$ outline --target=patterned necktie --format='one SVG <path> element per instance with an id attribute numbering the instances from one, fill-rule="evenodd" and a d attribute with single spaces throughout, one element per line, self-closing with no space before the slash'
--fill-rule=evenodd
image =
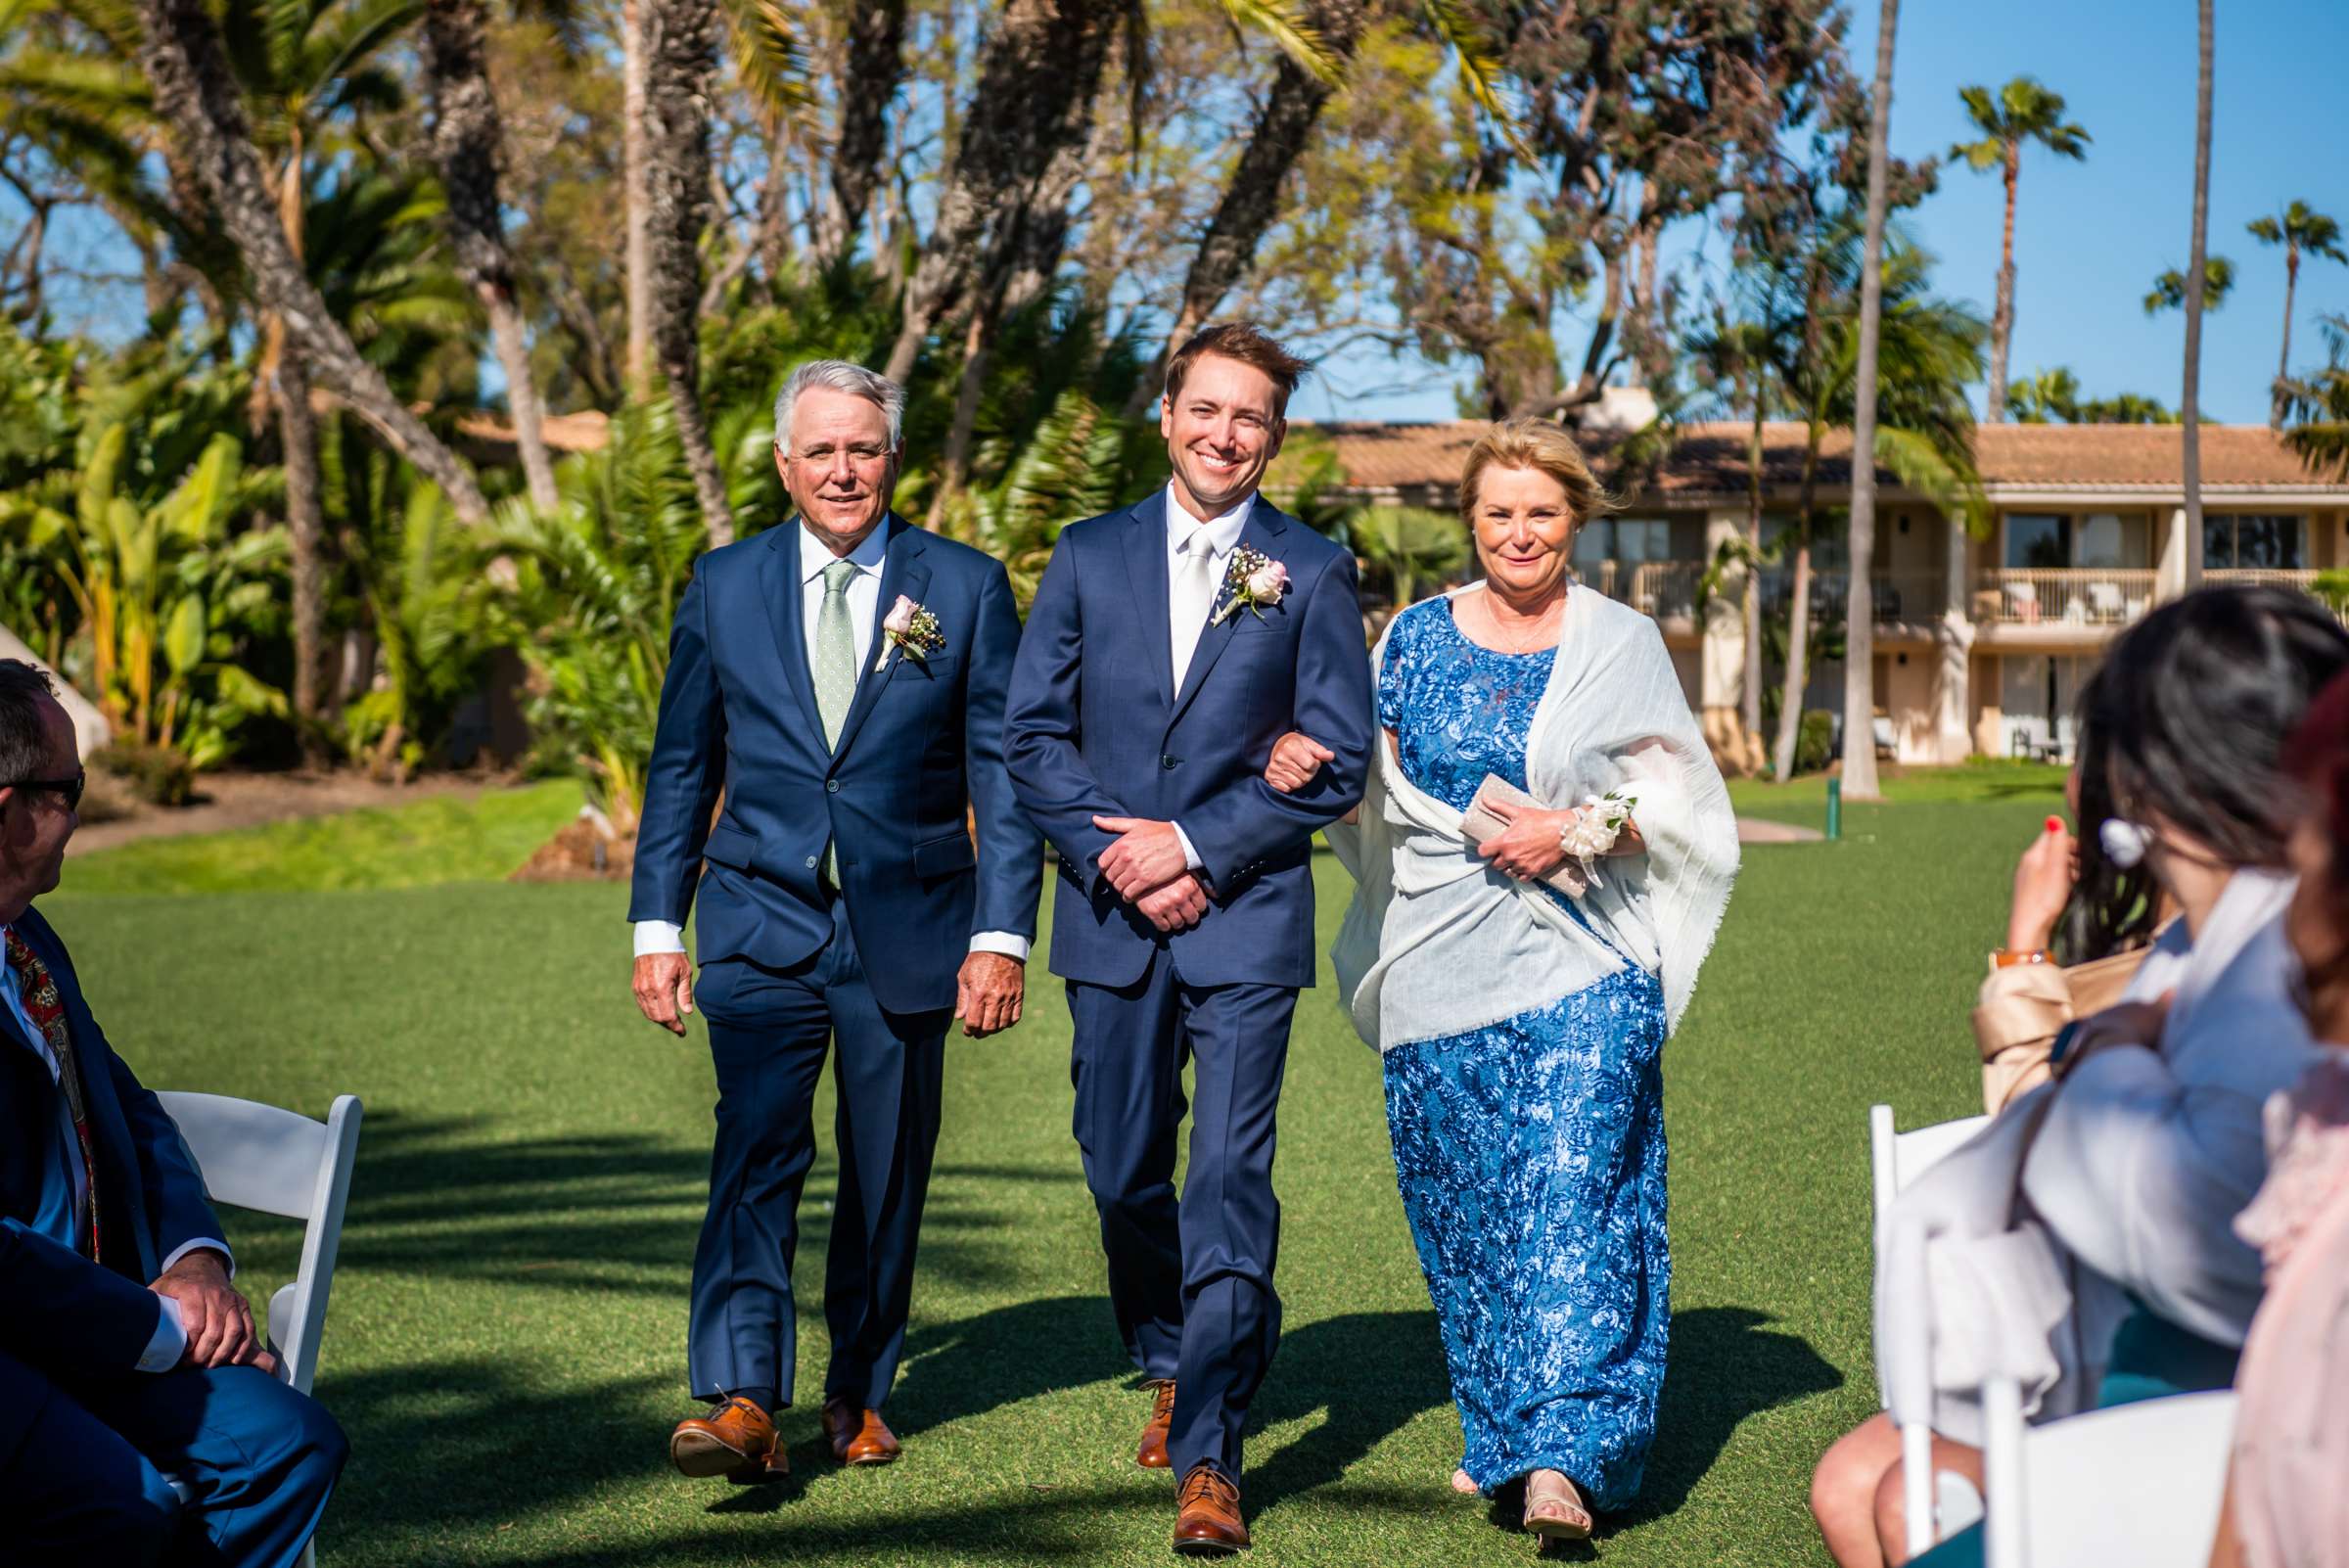
<path id="1" fill-rule="evenodd" d="M 62 995 L 46 966 L 12 928 L 6 932 L 5 955 L 7 966 L 17 974 L 23 1009 L 35 1029 L 39 1031 L 58 1064 L 60 1085 L 65 1095 L 83 1168 L 85 1204 L 76 1215 L 75 1228 L 85 1255 L 93 1261 L 100 1259 L 100 1229 L 97 1169 L 78 1062 L 71 1048 Z"/>
<path id="2" fill-rule="evenodd" d="M 1198 642 L 1206 627 L 1207 617 L 1212 612 L 1216 585 L 1213 573 L 1214 542 L 1205 527 L 1196 528 L 1185 541 L 1172 584 L 1170 609 L 1174 682 L 1176 692 L 1181 690 Z"/>
<path id="3" fill-rule="evenodd" d="M 835 750 L 856 688 L 859 674 L 847 590 L 858 568 L 850 561 L 834 561 L 823 567 L 824 594 L 817 617 L 811 671 L 815 695 L 828 748 Z M 835 846 L 826 844 L 824 871 L 834 888 L 840 886 Z"/>

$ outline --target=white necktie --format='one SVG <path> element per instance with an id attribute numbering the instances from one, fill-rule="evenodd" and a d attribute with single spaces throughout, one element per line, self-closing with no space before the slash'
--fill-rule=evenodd
<path id="1" fill-rule="evenodd" d="M 1174 689 L 1180 692 L 1195 649 L 1213 606 L 1216 585 L 1213 572 L 1214 542 L 1205 527 L 1198 527 L 1185 541 L 1171 585 L 1171 644 Z"/>

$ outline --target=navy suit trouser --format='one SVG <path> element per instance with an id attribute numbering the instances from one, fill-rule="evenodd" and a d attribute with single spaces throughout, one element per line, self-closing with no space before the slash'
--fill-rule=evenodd
<path id="1" fill-rule="evenodd" d="M 1271 1181 L 1276 1137 L 1275 1117 L 1297 991 L 1265 984 L 1187 986 L 1162 948 L 1136 983 L 1118 989 L 1071 981 L 1068 988 L 1074 1028 L 1075 1132 L 1100 1219 L 1113 1310 L 1128 1354 L 1145 1377 L 1177 1380 L 1168 1452 L 1178 1476 L 1203 1461 L 1238 1479 L 1243 1424 L 1277 1345 L 1281 1308 L 1273 1283 L 1280 1212 Z M 1194 1066 L 1189 1165 L 1179 1204 L 1174 1186 L 1186 1060 Z"/>
<path id="2" fill-rule="evenodd" d="M 348 1453 L 340 1425 L 316 1402 L 253 1367 L 179 1368 L 160 1374 L 119 1373 L 63 1387 L 40 1370 L 0 1351 L 0 1399 L 33 1414 L 17 1452 L 0 1455 L 0 1520 L 5 1520 L 2 1556 L 24 1563 L 183 1564 L 292 1568 L 315 1530 Z M 166 1474 L 190 1489 L 184 1504 Z"/>
<path id="3" fill-rule="evenodd" d="M 901 1356 L 912 1287 L 916 1245 L 940 1124 L 944 1043 L 951 1009 L 905 1014 L 887 1012 L 873 999 L 842 901 L 833 900 L 831 939 L 809 958 L 778 971 L 737 957 L 703 966 L 694 997 L 708 1024 L 718 1088 L 709 1208 L 695 1256 L 689 1330 L 689 1374 L 694 1396 L 711 1399 L 741 1388 L 772 1387 L 791 1404 L 796 1362 L 796 1312 L 792 1278 L 801 1192 L 815 1154 L 812 1103 L 828 1047 L 833 1047 L 840 1176 L 827 1259 L 825 1306 L 832 1352 L 824 1392 L 875 1409 L 884 1405 Z"/>

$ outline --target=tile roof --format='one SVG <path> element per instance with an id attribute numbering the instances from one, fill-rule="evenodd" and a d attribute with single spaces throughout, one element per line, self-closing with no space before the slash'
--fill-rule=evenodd
<path id="1" fill-rule="evenodd" d="M 2006 425 L 1978 427 L 1976 448 L 1984 480 L 1991 487 L 2180 488 L 2183 458 L 2177 426 Z M 1301 426 L 1332 440 L 1344 471 L 1356 486 L 1378 489 L 1456 485 L 1469 448 L 1484 427 L 1481 421 L 1422 423 L 1340 422 Z M 2201 467 L 2206 487 L 2258 486 L 2349 491 L 2349 484 L 2314 477 L 2265 426 L 2203 426 Z M 1656 486 L 1665 493 L 1735 493 L 1746 488 L 1745 455 L 1751 427 L 1737 423 L 1710 422 L 1682 426 Z M 1800 424 L 1774 422 L 1765 427 L 1765 477 L 1771 489 L 1792 488 L 1800 484 L 1805 431 Z M 1829 432 L 1821 445 L 1820 483 L 1833 489 L 1849 484 L 1851 443 L 1847 432 Z M 1589 443 L 1600 468 L 1618 437 Z"/>

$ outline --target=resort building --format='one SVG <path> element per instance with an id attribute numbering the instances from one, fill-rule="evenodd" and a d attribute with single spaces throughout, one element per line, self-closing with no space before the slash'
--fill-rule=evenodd
<path id="1" fill-rule="evenodd" d="M 2073 696 L 2116 633 L 2154 604 L 2184 591 L 2187 562 L 2181 442 L 2177 426 L 1982 425 L 1975 447 L 1990 515 L 1978 537 L 1881 472 L 1873 584 L 1876 741 L 1900 762 L 1960 762 L 1968 756 L 2070 758 Z M 1632 493 L 1624 511 L 1585 527 L 1574 549 L 1578 579 L 1656 617 L 1690 700 L 1717 743 L 1735 734 L 1744 675 L 1742 570 L 1732 566 L 1710 597 L 1700 586 L 1723 542 L 1743 536 L 1749 517 L 1748 424 L 1706 423 L 1683 427 L 1653 480 Z M 2349 567 L 2349 484 L 2316 479 L 2267 427 L 2203 426 L 2201 440 L 2205 580 L 2273 583 L 2313 591 L 2320 572 Z M 1461 422 L 1419 424 L 1332 423 L 1309 427 L 1333 444 L 1350 492 L 1364 499 L 1452 511 L 1465 455 L 1485 425 Z M 1800 508 L 1806 428 L 1770 423 L 1764 432 L 1763 531 L 1766 547 Z M 1813 545 L 1812 624 L 1840 624 L 1849 583 L 1840 523 Z M 1822 509 L 1849 505 L 1849 435 L 1830 433 L 1821 452 L 1817 493 Z M 1843 668 L 1815 661 L 1803 707 L 1842 712 Z M 1792 574 L 1783 562 L 1759 574 L 1763 612 L 1784 621 Z"/>

